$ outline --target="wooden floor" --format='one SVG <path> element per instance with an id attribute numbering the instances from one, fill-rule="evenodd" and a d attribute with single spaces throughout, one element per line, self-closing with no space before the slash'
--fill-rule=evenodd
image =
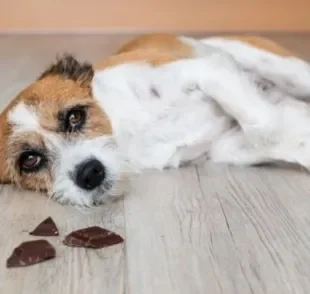
<path id="1" fill-rule="evenodd" d="M 208 164 L 200 167 L 196 166 L 159 173 L 148 173 L 134 181 L 132 193 L 122 201 L 91 211 L 79 211 L 50 202 L 42 195 L 16 191 L 10 186 L 2 187 L 0 196 L 0 294 L 116 294 L 120 293 L 141 294 L 229 294 L 266 293 L 275 294 L 298 293 L 310 293 L 310 175 L 299 170 L 274 168 L 233 168 Z M 111 52 L 123 41 L 131 36 L 56 36 L 52 37 L 28 36 L 0 36 L 0 100 L 2 108 L 21 89 L 33 80 L 55 56 L 57 52 L 71 51 L 81 58 L 94 61 Z M 26 233 L 48 216 L 52 216 L 59 227 L 61 236 L 48 239 L 57 249 L 57 259 L 22 269 L 5 269 L 5 262 L 14 247 L 23 241 L 34 239 Z M 89 225 L 101 225 L 119 233 L 126 239 L 124 244 L 102 250 L 87 250 L 64 247 L 61 242 L 63 236 L 71 231 Z M 273 38 L 304 55 L 310 57 L 310 36 L 279 36 Z"/>

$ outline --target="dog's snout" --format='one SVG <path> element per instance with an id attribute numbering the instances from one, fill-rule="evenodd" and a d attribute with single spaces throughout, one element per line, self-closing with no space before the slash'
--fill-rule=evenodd
<path id="1" fill-rule="evenodd" d="M 99 186 L 103 181 L 105 177 L 105 169 L 103 165 L 99 160 L 95 159 L 92 159 L 85 162 L 84 162 L 77 167 L 76 180 L 76 184 L 81 188 L 85 190 L 92 190 Z"/>

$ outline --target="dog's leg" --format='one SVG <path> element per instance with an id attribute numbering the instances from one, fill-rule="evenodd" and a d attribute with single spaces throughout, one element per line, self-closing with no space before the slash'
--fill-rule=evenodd
<path id="1" fill-rule="evenodd" d="M 307 99 L 310 101 L 310 64 L 302 59 L 293 56 L 283 57 L 267 51 L 259 49 L 242 42 L 234 40 L 224 40 L 215 38 L 202 42 L 205 44 L 211 45 L 228 53 L 244 68 L 255 72 L 263 78 L 272 81 L 275 85 L 296 98 Z"/>
<path id="2" fill-rule="evenodd" d="M 261 57 L 257 61 L 253 66 L 254 71 L 264 78 L 268 79 L 274 83 L 278 87 L 289 94 L 297 98 L 297 99 L 310 100 L 310 66 L 308 63 L 301 60 L 293 57 L 289 57 L 283 58 L 282 57 L 266 55 Z"/>
<path id="3" fill-rule="evenodd" d="M 280 126 L 279 112 L 275 105 L 269 102 L 261 91 L 259 91 L 254 83 L 230 56 L 219 52 L 206 57 L 186 60 L 181 60 L 165 66 L 163 66 L 165 72 L 171 76 L 175 76 L 176 80 L 180 79 L 181 84 L 185 87 L 191 84 L 195 84 L 208 96 L 218 103 L 227 114 L 237 120 L 243 130 L 251 139 L 255 138 L 255 142 L 261 144 L 264 136 L 264 141 L 271 139 L 275 139 L 274 134 L 278 132 Z"/>

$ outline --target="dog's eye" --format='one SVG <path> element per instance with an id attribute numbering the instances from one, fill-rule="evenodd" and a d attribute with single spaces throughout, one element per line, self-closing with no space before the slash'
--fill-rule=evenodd
<path id="1" fill-rule="evenodd" d="M 72 109 L 67 112 L 65 120 L 65 130 L 68 132 L 76 131 L 80 130 L 83 125 L 85 121 L 86 114 L 84 109 L 78 108 L 74 109 Z"/>
<path id="2" fill-rule="evenodd" d="M 38 153 L 34 151 L 26 151 L 28 152 L 24 152 L 20 157 L 19 162 L 20 169 L 25 172 L 33 172 L 39 170 L 43 165 L 45 161 L 45 157 L 39 153 Z"/>

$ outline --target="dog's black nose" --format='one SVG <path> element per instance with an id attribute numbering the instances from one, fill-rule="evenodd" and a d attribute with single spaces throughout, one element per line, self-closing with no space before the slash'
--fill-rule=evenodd
<path id="1" fill-rule="evenodd" d="M 92 159 L 82 163 L 78 166 L 77 167 L 76 180 L 76 184 L 81 188 L 85 190 L 90 190 L 94 189 L 100 185 L 103 181 L 105 177 L 105 169 L 102 163 L 96 159 Z"/>

